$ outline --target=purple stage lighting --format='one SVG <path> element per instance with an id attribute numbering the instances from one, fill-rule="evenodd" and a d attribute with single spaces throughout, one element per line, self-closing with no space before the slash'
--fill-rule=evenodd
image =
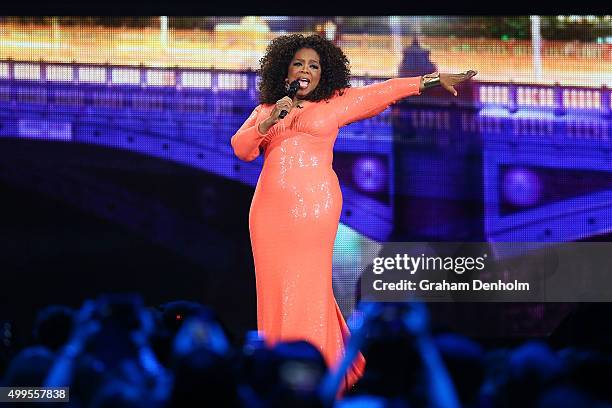
<path id="1" fill-rule="evenodd" d="M 355 161 L 352 167 L 352 171 L 353 181 L 360 190 L 370 193 L 378 193 L 383 191 L 386 185 L 387 173 L 387 169 L 384 163 L 380 159 L 368 157 L 362 157 Z"/>
<path id="2" fill-rule="evenodd" d="M 535 205 L 541 197 L 542 191 L 542 183 L 538 175 L 531 170 L 524 168 L 509 169 L 504 175 L 503 180 L 503 189 L 504 199 L 512 205 L 523 207 L 527 207 Z"/>

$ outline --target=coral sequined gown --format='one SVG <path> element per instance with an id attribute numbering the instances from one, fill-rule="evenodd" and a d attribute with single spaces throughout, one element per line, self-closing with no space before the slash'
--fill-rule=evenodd
<path id="1" fill-rule="evenodd" d="M 258 330 L 262 332 L 268 344 L 289 340 L 307 340 L 320 350 L 330 368 L 334 368 L 342 358 L 350 333 L 335 299 L 332 288 L 332 264 L 333 248 L 342 207 L 342 196 L 337 176 L 332 168 L 333 148 L 339 129 L 349 123 L 376 115 L 402 97 L 419 94 L 420 77 L 410 78 L 397 78 L 364 87 L 345 89 L 343 95 L 335 94 L 330 100 L 307 104 L 303 109 L 295 108 L 264 135 L 259 132 L 258 125 L 270 115 L 274 105 L 258 105 L 230 141 L 237 157 L 246 161 L 254 160 L 262 151 L 264 155 L 263 167 L 256 186 L 249 214 L 249 226 L 256 276 Z M 349 387 L 361 377 L 365 366 L 365 358 L 359 353 L 345 379 L 344 388 Z"/>

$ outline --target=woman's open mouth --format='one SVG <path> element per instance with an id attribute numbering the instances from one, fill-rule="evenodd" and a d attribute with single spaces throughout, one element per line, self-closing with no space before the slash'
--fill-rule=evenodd
<path id="1" fill-rule="evenodd" d="M 306 89 L 308 86 L 310 82 L 311 81 L 305 78 L 302 78 L 298 80 L 299 82 L 300 89 Z"/>

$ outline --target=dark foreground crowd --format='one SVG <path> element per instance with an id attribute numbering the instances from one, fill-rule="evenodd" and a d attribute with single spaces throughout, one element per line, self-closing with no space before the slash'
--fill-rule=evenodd
<path id="1" fill-rule="evenodd" d="M 176 407 L 441 407 L 524 407 L 545 408 L 612 407 L 612 356 L 608 337 L 601 336 L 577 345 L 554 347 L 542 341 L 530 341 L 515 347 L 487 349 L 469 338 L 451 333 L 432 334 L 425 305 L 418 303 L 363 304 L 351 324 L 353 334 L 344 360 L 337 370 L 328 370 L 319 351 L 306 341 L 284 342 L 270 349 L 253 331 L 239 347 L 232 346 L 225 329 L 212 310 L 200 304 L 182 301 L 172 302 L 153 308 L 144 306 L 140 298 L 134 295 L 106 295 L 87 301 L 78 311 L 62 306 L 49 306 L 38 313 L 30 345 L 1 363 L 2 387 L 69 387 L 70 402 L 39 404 L 46 407 L 139 408 Z M 358 349 L 365 355 L 367 362 L 365 374 L 357 384 L 340 396 L 343 373 Z M 20 401 L 14 407 L 32 406 Z M 602 333 L 609 333 L 609 328 L 602 327 Z"/>

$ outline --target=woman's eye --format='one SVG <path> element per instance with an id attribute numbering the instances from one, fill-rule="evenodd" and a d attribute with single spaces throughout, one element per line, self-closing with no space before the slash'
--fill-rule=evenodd
<path id="1" fill-rule="evenodd" d="M 316 69 L 318 69 L 318 66 L 314 65 L 311 65 L 311 68 Z"/>
<path id="2" fill-rule="evenodd" d="M 294 66 L 301 65 L 301 63 L 300 62 L 296 62 L 295 61 Z"/>

